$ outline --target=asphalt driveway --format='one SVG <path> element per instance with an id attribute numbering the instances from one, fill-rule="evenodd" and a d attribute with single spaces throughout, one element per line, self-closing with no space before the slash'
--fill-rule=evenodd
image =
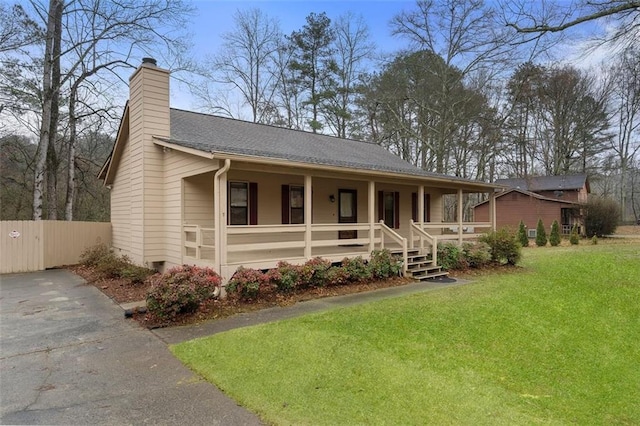
<path id="1" fill-rule="evenodd" d="M 85 285 L 81 279 L 63 269 L 35 273 L 0 276 L 0 424 L 168 424 L 214 425 L 259 424 L 259 419 L 233 402 L 215 387 L 196 376 L 171 355 L 165 343 L 133 321 L 125 321 L 120 307 L 92 286 Z"/>

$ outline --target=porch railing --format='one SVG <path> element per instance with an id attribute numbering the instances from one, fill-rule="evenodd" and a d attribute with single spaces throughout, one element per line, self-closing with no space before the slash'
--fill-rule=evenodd
<path id="1" fill-rule="evenodd" d="M 380 242 L 381 248 L 385 248 L 385 236 L 389 237 L 397 243 L 401 245 L 402 249 L 403 259 L 402 270 L 403 276 L 406 275 L 408 266 L 407 263 L 408 258 L 408 254 L 407 239 L 403 237 L 385 224 L 382 219 L 379 224 L 381 233 L 380 236 Z"/>
<path id="2" fill-rule="evenodd" d="M 416 236 L 419 240 L 419 248 L 421 254 L 425 254 L 429 247 L 425 246 L 425 241 L 430 247 L 433 264 L 437 266 L 437 237 L 431 235 L 426 232 L 417 224 L 411 219 L 410 226 L 410 236 L 409 240 L 410 244 L 410 248 L 414 248 Z"/>

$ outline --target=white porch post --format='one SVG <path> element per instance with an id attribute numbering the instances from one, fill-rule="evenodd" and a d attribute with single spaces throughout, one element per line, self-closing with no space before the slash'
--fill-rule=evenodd
<path id="1" fill-rule="evenodd" d="M 368 211 L 369 233 L 369 253 L 373 252 L 375 249 L 375 206 L 374 208 L 375 200 L 375 181 L 368 181 Z"/>
<path id="2" fill-rule="evenodd" d="M 463 236 L 463 231 L 462 227 L 463 223 L 463 193 L 462 189 L 458 189 L 457 196 L 458 213 L 457 217 L 458 225 L 458 244 L 462 246 Z"/>
<path id="3" fill-rule="evenodd" d="M 311 259 L 312 253 L 312 214 L 313 210 L 312 201 L 312 177 L 309 175 L 305 175 L 304 180 L 304 204 L 305 208 L 304 210 L 305 218 L 304 216 L 305 230 L 305 242 L 304 255 L 307 260 Z"/>
<path id="4" fill-rule="evenodd" d="M 224 165 L 214 174 L 214 252 L 214 265 L 216 270 L 221 273 L 221 268 L 226 262 L 226 249 L 227 245 L 226 236 L 226 228 L 227 224 L 226 220 L 227 192 L 227 177 L 226 173 L 230 167 L 230 160 L 226 159 Z"/>
<path id="5" fill-rule="evenodd" d="M 490 217 L 491 227 L 492 231 L 495 231 L 497 226 L 497 222 L 496 201 L 496 192 L 492 191 L 489 196 L 489 203 Z"/>

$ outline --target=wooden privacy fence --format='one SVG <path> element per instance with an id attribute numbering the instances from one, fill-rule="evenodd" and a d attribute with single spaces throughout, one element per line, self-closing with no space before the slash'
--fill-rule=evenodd
<path id="1" fill-rule="evenodd" d="M 0 273 L 7 273 L 37 271 L 65 265 L 78 264 L 80 255 L 86 248 L 101 243 L 111 246 L 111 224 L 102 222 L 33 221 L 0 221 Z"/>

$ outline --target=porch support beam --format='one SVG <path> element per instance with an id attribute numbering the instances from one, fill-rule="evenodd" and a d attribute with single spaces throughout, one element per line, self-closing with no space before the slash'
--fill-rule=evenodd
<path id="1" fill-rule="evenodd" d="M 497 223 L 496 201 L 496 193 L 497 192 L 493 191 L 489 194 L 489 203 L 490 217 L 491 227 L 492 231 L 496 231 Z"/>
<path id="2" fill-rule="evenodd" d="M 305 236 L 305 240 L 304 255 L 306 259 L 311 259 L 312 253 L 312 214 L 313 210 L 312 201 L 312 176 L 308 174 L 304 176 L 304 206 L 305 206 L 304 210 Z"/>
<path id="3" fill-rule="evenodd" d="M 463 190 L 458 188 L 457 195 L 457 211 L 458 215 L 457 219 L 458 225 L 458 244 L 462 246 L 463 238 Z"/>
<path id="4" fill-rule="evenodd" d="M 369 233 L 369 254 L 375 250 L 375 188 L 375 182 L 370 180 L 368 183 L 368 211 Z"/>
<path id="5" fill-rule="evenodd" d="M 226 159 L 224 165 L 214 174 L 214 261 L 216 270 L 221 271 L 223 266 L 226 262 L 226 229 L 227 225 L 226 218 L 227 194 L 227 172 L 230 167 L 230 160 Z"/>

